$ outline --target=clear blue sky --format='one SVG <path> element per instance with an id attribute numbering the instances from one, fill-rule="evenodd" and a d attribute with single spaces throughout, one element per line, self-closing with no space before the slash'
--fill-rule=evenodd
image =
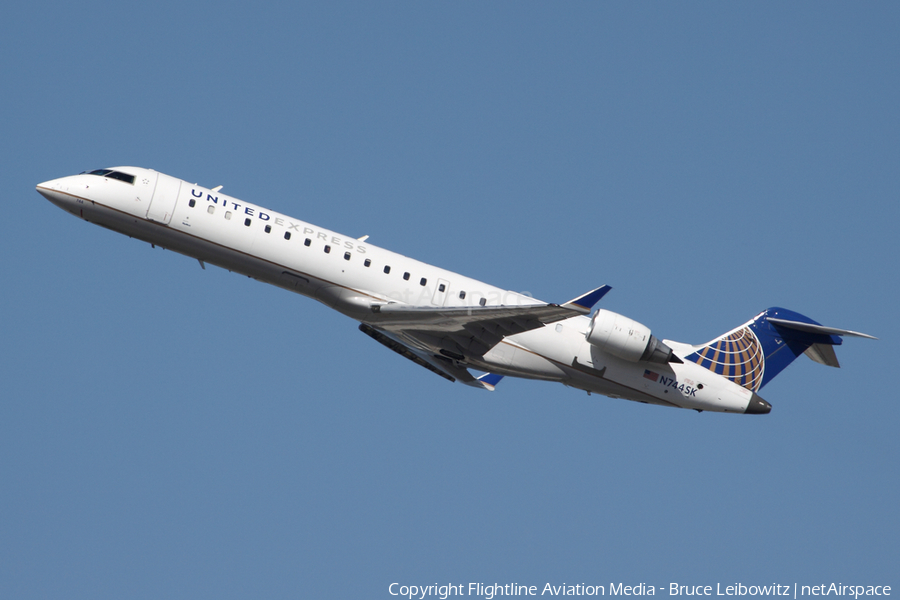
<path id="1" fill-rule="evenodd" d="M 900 164 L 900 12 L 896 3 L 347 3 L 36 2 L 5 6 L 0 26 L 0 174 L 7 212 L 0 226 L 2 249 L 0 397 L 0 598 L 387 598 L 390 582 L 648 583 L 856 583 L 900 585 L 898 341 L 898 175 Z M 314 302 L 79 221 L 38 196 L 35 183 L 84 170 L 123 164 L 154 168 L 329 228 L 498 285 L 561 302 L 603 283 L 614 286 L 602 305 L 648 324 L 659 338 L 702 343 L 772 306 L 785 306 L 826 324 L 871 333 L 880 341 L 849 339 L 837 352 L 844 368 L 829 369 L 802 358 L 761 392 L 774 410 L 764 417 L 700 414 L 602 398 L 550 384 L 505 379 L 494 394 L 450 384 L 371 341 L 350 320 Z"/>

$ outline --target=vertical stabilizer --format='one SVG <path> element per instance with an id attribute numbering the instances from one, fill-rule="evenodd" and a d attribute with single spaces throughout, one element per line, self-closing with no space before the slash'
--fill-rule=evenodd
<path id="1" fill-rule="evenodd" d="M 876 339 L 869 335 L 847 330 L 825 327 L 803 315 L 786 309 L 774 307 L 766 310 L 747 323 L 705 344 L 693 347 L 693 351 L 683 360 L 694 362 L 754 392 L 762 388 L 800 355 L 805 353 L 818 363 L 839 367 L 833 347 L 842 344 L 841 335 L 847 335 Z"/>

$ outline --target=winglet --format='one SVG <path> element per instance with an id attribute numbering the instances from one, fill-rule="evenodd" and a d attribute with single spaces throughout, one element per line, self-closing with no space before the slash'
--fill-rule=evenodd
<path id="1" fill-rule="evenodd" d="M 476 378 L 477 381 L 481 383 L 484 388 L 490 391 L 494 391 L 496 386 L 503 377 L 502 375 L 498 375 L 490 373 L 487 373 Z"/>
<path id="2" fill-rule="evenodd" d="M 589 313 L 597 302 L 607 293 L 612 289 L 611 286 L 604 285 L 593 290 L 562 305 L 564 308 L 568 308 L 576 310 L 585 314 Z"/>

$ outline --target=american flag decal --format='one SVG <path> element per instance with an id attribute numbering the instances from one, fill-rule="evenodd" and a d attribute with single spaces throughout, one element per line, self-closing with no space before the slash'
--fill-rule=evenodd
<path id="1" fill-rule="evenodd" d="M 659 374 L 655 372 L 648 370 L 645 369 L 643 377 L 655 382 L 657 382 L 659 377 Z"/>

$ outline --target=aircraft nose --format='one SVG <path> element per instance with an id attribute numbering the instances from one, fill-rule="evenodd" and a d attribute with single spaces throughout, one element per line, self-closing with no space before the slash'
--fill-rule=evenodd
<path id="1" fill-rule="evenodd" d="M 57 180 L 50 180 L 37 184 L 36 188 L 38 192 L 42 192 L 44 190 L 54 189 Z"/>
<path id="2" fill-rule="evenodd" d="M 745 411 L 745 414 L 768 414 L 771 410 L 771 405 L 756 394 L 753 393 Z"/>
<path id="3" fill-rule="evenodd" d="M 65 178 L 59 178 L 39 183 L 36 187 L 37 192 L 46 199 L 63 209 L 70 210 L 69 205 L 72 199 L 68 192 L 69 185 Z"/>
<path id="4" fill-rule="evenodd" d="M 41 195 L 48 199 L 52 199 L 47 195 L 62 190 L 62 178 L 58 178 L 56 179 L 50 180 L 37 184 L 36 189 Z"/>

